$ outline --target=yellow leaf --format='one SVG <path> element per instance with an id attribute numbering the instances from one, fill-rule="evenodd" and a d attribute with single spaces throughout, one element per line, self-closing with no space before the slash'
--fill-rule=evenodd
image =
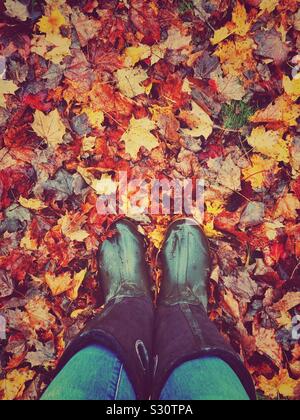
<path id="1" fill-rule="evenodd" d="M 216 216 L 223 212 L 224 208 L 225 210 L 224 204 L 225 203 L 219 200 L 217 200 L 213 202 L 207 202 L 206 205 L 206 209 L 207 213 L 212 214 L 210 215 Z"/>
<path id="2" fill-rule="evenodd" d="M 207 237 L 212 238 L 218 238 L 223 236 L 222 233 L 219 232 L 215 230 L 214 225 L 214 220 L 213 220 L 209 222 L 204 224 L 203 227 L 205 233 Z"/>
<path id="3" fill-rule="evenodd" d="M 0 79 L 0 107 L 6 107 L 6 99 L 4 95 L 10 94 L 14 94 L 18 89 L 18 86 L 13 83 L 13 82 L 8 80 L 4 80 Z"/>
<path id="4" fill-rule="evenodd" d="M 32 210 L 34 210 L 38 211 L 47 207 L 48 206 L 45 206 L 41 200 L 37 199 L 28 199 L 22 197 L 22 195 L 19 199 L 19 202 L 22 207 Z"/>
<path id="5" fill-rule="evenodd" d="M 48 144 L 55 148 L 60 144 L 63 143 L 63 137 L 66 133 L 66 129 L 63 123 L 57 110 L 55 110 L 46 115 L 38 109 L 35 113 L 34 120 L 32 127 L 38 136 L 39 136 L 48 142 Z"/>
<path id="6" fill-rule="evenodd" d="M 222 72 L 217 71 L 211 74 L 211 79 L 217 83 L 219 93 L 227 100 L 235 100 L 239 101 L 243 99 L 246 94 L 246 91 L 238 77 L 234 75 L 228 75 L 223 78 Z"/>
<path id="7" fill-rule="evenodd" d="M 60 30 L 61 26 L 62 26 L 67 23 L 64 17 L 61 13 L 58 8 L 54 8 L 49 16 L 43 16 L 39 21 L 37 25 L 38 25 L 40 32 L 48 34 L 50 33 L 54 34 L 58 34 Z"/>
<path id="8" fill-rule="evenodd" d="M 25 383 L 31 380 L 35 377 L 35 373 L 27 368 L 22 368 L 24 369 L 14 370 L 6 374 L 6 378 L 0 381 L 0 398 L 5 401 L 9 401 L 14 400 L 18 397 L 21 397 L 25 389 Z"/>
<path id="9" fill-rule="evenodd" d="M 286 194 L 285 196 L 278 201 L 274 215 L 275 218 L 283 217 L 286 220 L 296 220 L 298 216 L 298 212 L 296 211 L 300 210 L 300 202 L 298 198 L 294 195 L 292 194 Z"/>
<path id="10" fill-rule="evenodd" d="M 25 22 L 29 17 L 29 15 L 27 7 L 19 1 L 17 0 L 5 0 L 6 14 L 12 18 L 16 18 L 21 21 Z"/>
<path id="11" fill-rule="evenodd" d="M 61 62 L 66 56 L 71 55 L 70 49 L 71 45 L 71 40 L 67 38 L 63 37 L 59 34 L 47 34 L 47 36 L 43 35 L 39 36 L 33 36 L 32 42 L 31 51 L 41 56 L 47 60 L 51 61 L 55 64 L 60 64 Z"/>
<path id="12" fill-rule="evenodd" d="M 118 86 L 122 94 L 129 98 L 133 98 L 141 94 L 146 93 L 146 87 L 142 84 L 148 77 L 147 72 L 141 68 L 124 68 L 126 69 L 121 69 L 116 72 L 116 76 L 118 81 Z"/>
<path id="13" fill-rule="evenodd" d="M 284 76 L 283 79 L 283 85 L 284 89 L 288 96 L 289 96 L 294 100 L 292 101 L 297 101 L 297 100 L 300 96 L 300 78 L 293 79 L 291 80 L 288 76 Z"/>
<path id="14" fill-rule="evenodd" d="M 198 105 L 193 100 L 192 105 L 192 111 L 182 111 L 180 116 L 186 123 L 190 128 L 182 130 L 185 135 L 195 137 L 204 136 L 206 140 L 213 132 L 213 127 L 214 123 L 206 112 Z"/>
<path id="15" fill-rule="evenodd" d="M 294 103 L 289 96 L 286 94 L 277 98 L 274 103 L 271 104 L 264 110 L 257 111 L 254 116 L 250 117 L 250 121 L 254 123 L 266 123 L 281 124 L 286 127 L 293 126 L 297 126 L 297 120 L 300 116 L 300 105 Z"/>
<path id="16" fill-rule="evenodd" d="M 68 272 L 57 276 L 53 275 L 55 274 L 47 273 L 45 275 L 45 281 L 51 291 L 53 296 L 57 296 L 71 289 L 73 285 L 73 279 L 71 275 L 72 274 Z"/>
<path id="17" fill-rule="evenodd" d="M 233 12 L 232 18 L 232 22 L 230 22 L 222 28 L 216 31 L 213 38 L 211 38 L 211 42 L 213 45 L 217 45 L 229 37 L 230 35 L 235 34 L 243 37 L 247 35 L 251 27 L 251 23 L 248 22 L 248 17 L 246 9 L 244 5 L 239 2 L 238 1 Z"/>
<path id="18" fill-rule="evenodd" d="M 27 231 L 25 235 L 22 239 L 20 243 L 21 248 L 23 248 L 29 251 L 34 251 L 38 249 L 37 239 L 32 239 L 31 236 L 30 231 Z"/>
<path id="19" fill-rule="evenodd" d="M 272 171 L 273 173 L 277 173 L 279 169 L 276 161 L 272 159 L 267 159 L 259 155 L 253 155 L 251 159 L 252 166 L 250 166 L 247 168 L 243 169 L 243 173 L 245 180 L 251 182 L 252 187 L 255 189 L 259 189 L 264 186 L 266 174 L 268 171 Z"/>
<path id="20" fill-rule="evenodd" d="M 85 137 L 82 142 L 82 147 L 84 152 L 88 152 L 93 150 L 96 144 L 96 138 L 94 137 Z"/>
<path id="21" fill-rule="evenodd" d="M 241 37 L 246 36 L 249 31 L 251 27 L 251 23 L 248 22 L 248 15 L 244 4 L 242 4 L 238 1 L 233 12 L 232 21 L 235 25 L 236 26 L 234 31 L 236 35 L 243 36 Z"/>
<path id="22" fill-rule="evenodd" d="M 115 193 L 117 189 L 117 184 L 113 181 L 112 176 L 111 176 L 107 174 L 103 174 L 100 180 L 96 179 L 94 179 L 91 185 L 98 195 L 103 195 L 107 196 L 111 195 Z"/>
<path id="23" fill-rule="evenodd" d="M 85 312 L 85 309 L 78 309 L 76 310 L 75 310 L 71 313 L 70 318 L 73 319 L 77 319 L 81 314 Z"/>
<path id="24" fill-rule="evenodd" d="M 259 389 L 268 397 L 275 399 L 279 396 L 286 398 L 294 398 L 295 396 L 297 386 L 299 386 L 299 381 L 291 379 L 287 370 L 281 370 L 280 373 L 271 380 L 269 380 L 263 376 L 260 376 L 257 381 Z"/>
<path id="25" fill-rule="evenodd" d="M 266 235 L 270 241 L 274 241 L 277 238 L 278 234 L 278 229 L 281 229 L 285 227 L 283 224 L 278 221 L 274 222 L 266 222 L 264 225 Z"/>
<path id="26" fill-rule="evenodd" d="M 128 67 L 133 67 L 139 62 L 151 56 L 151 49 L 149 46 L 145 45 L 140 45 L 135 47 L 136 46 L 126 48 L 124 53 L 125 59 L 125 65 Z"/>
<path id="27" fill-rule="evenodd" d="M 151 232 L 148 236 L 151 242 L 153 242 L 154 246 L 158 249 L 161 249 L 162 245 L 163 244 L 166 230 L 166 227 L 162 226 L 157 226 L 155 230 Z"/>
<path id="28" fill-rule="evenodd" d="M 218 46 L 217 50 L 214 54 L 219 57 L 222 64 L 222 68 L 225 75 L 234 75 L 240 78 L 243 73 L 248 70 L 255 68 L 256 64 L 253 55 L 253 51 L 255 48 L 255 44 L 253 40 L 249 37 L 246 39 L 238 39 L 234 41 L 227 41 Z"/>
<path id="29" fill-rule="evenodd" d="M 89 121 L 92 126 L 96 128 L 100 128 L 101 127 L 103 122 L 104 122 L 104 113 L 101 111 L 95 111 L 90 108 L 83 108 L 82 111 L 84 113 L 88 116 Z"/>
<path id="30" fill-rule="evenodd" d="M 271 13 L 275 10 L 279 3 L 279 0 L 261 0 L 259 7 L 260 7 L 260 10 L 265 11 L 269 12 L 267 13 Z"/>
<path id="31" fill-rule="evenodd" d="M 251 136 L 247 138 L 249 145 L 253 147 L 255 151 L 263 154 L 268 157 L 272 158 L 279 162 L 289 163 L 290 157 L 288 144 L 282 137 L 280 131 L 268 131 L 263 127 L 259 127 L 252 130 Z"/>
<path id="32" fill-rule="evenodd" d="M 155 123 L 147 118 L 140 119 L 136 119 L 133 117 L 130 122 L 129 126 L 126 132 L 125 132 L 120 140 L 125 142 L 126 153 L 128 153 L 133 159 L 137 159 L 140 148 L 143 147 L 150 151 L 160 145 L 157 139 L 151 132 L 152 129 L 153 131 L 156 127 Z"/>
<path id="33" fill-rule="evenodd" d="M 77 299 L 79 290 L 85 278 L 87 271 L 87 269 L 85 269 L 76 274 L 75 272 L 72 288 L 66 292 L 69 299 L 73 301 Z"/>
<path id="34" fill-rule="evenodd" d="M 231 31 L 226 26 L 222 28 L 219 28 L 221 29 L 215 31 L 214 36 L 214 37 L 210 39 L 212 45 L 217 45 L 229 37 L 233 32 L 229 32 Z"/>
<path id="35" fill-rule="evenodd" d="M 65 214 L 67 215 L 65 215 L 58 220 L 58 224 L 61 228 L 63 234 L 72 241 L 83 242 L 89 236 L 88 232 L 80 228 L 80 224 L 85 222 L 85 218 L 84 217 L 80 218 L 74 217 L 68 213 Z"/>

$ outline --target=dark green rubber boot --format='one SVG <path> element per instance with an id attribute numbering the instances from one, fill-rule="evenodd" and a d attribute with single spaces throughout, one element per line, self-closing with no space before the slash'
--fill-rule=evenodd
<path id="1" fill-rule="evenodd" d="M 150 394 L 152 357 L 152 345 L 154 317 L 154 310 L 151 293 L 151 283 L 145 259 L 145 246 L 143 237 L 139 234 L 133 223 L 126 220 L 116 223 L 112 228 L 117 232 L 112 238 L 105 241 L 101 247 L 98 256 L 99 264 L 100 284 L 106 303 L 103 312 L 92 320 L 81 334 L 71 342 L 61 360 L 59 366 L 59 371 L 80 350 L 91 344 L 99 344 L 115 353 L 122 362 L 135 390 L 136 395 L 139 400 L 148 399 Z"/>
<path id="2" fill-rule="evenodd" d="M 207 315 L 208 291 L 208 283 L 210 272 L 211 262 L 208 242 L 202 229 L 192 220 L 186 219 L 174 222 L 168 230 L 161 255 L 164 270 L 161 288 L 158 300 L 158 307 L 156 312 L 154 350 L 154 375 L 152 391 L 152 399 L 159 399 L 162 390 L 172 372 L 183 363 L 203 357 L 217 357 L 225 361 L 236 373 L 251 399 L 256 398 L 253 382 L 241 359 L 224 339 Z"/>

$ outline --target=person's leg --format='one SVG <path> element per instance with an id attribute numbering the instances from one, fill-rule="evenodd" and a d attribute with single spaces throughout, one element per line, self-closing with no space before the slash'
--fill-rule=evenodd
<path id="1" fill-rule="evenodd" d="M 196 223 L 186 219 L 173 222 L 167 232 L 161 252 L 161 261 L 163 268 L 163 274 L 159 296 L 157 302 L 154 331 L 155 331 L 153 351 L 154 355 L 154 376 L 151 396 L 155 399 L 171 397 L 175 399 L 207 399 L 211 398 L 228 399 L 239 397 L 245 397 L 244 388 L 249 398 L 255 400 L 256 394 L 252 378 L 239 356 L 225 339 L 214 323 L 210 319 L 208 315 L 208 295 L 211 260 L 209 244 L 204 232 Z M 162 392 L 168 380 L 171 385 L 172 391 L 167 393 L 166 389 Z M 243 387 L 238 386 L 236 375 Z M 219 358 L 217 362 L 206 358 Z"/>
<path id="2" fill-rule="evenodd" d="M 64 378 L 67 383 L 71 383 L 73 392 L 77 391 L 80 398 L 104 399 L 115 398 L 114 391 L 117 391 L 118 379 L 122 382 L 121 364 L 124 366 L 138 400 L 149 399 L 150 393 L 153 339 L 154 307 L 152 299 L 151 282 L 145 256 L 145 240 L 133 223 L 126 220 L 115 223 L 111 227 L 111 235 L 101 244 L 98 254 L 98 275 L 101 294 L 105 301 L 104 307 L 100 313 L 91 318 L 84 328 L 69 344 L 59 361 L 57 368 L 57 373 L 64 372 L 59 378 Z M 103 355 L 99 353 L 90 355 L 83 364 L 81 360 L 83 356 L 80 352 L 89 346 L 97 344 L 111 351 L 118 359 L 113 358 L 104 363 Z M 129 395 L 121 393 L 116 396 L 120 399 L 133 398 L 130 391 Z M 71 367 L 64 370 L 72 359 Z"/>
<path id="3" fill-rule="evenodd" d="M 92 345 L 78 352 L 67 364 L 54 380 L 46 391 L 42 398 L 43 401 L 50 400 L 135 400 L 136 396 L 131 383 L 124 369 L 123 365 L 114 353 L 98 345 Z"/>
<path id="4" fill-rule="evenodd" d="M 203 400 L 235 400 L 248 401 L 249 397 L 236 374 L 233 371 L 223 360 L 212 357 L 208 357 L 187 362 L 175 369 L 169 378 L 161 393 L 160 400 Z"/>

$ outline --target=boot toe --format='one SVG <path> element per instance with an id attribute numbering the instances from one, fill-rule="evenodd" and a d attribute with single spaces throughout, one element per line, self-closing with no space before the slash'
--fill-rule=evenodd
<path id="1" fill-rule="evenodd" d="M 100 248 L 98 260 L 99 264 L 100 284 L 102 288 L 106 301 L 110 300 L 115 297 L 145 295 L 150 291 L 150 282 L 145 259 L 145 251 L 144 240 L 142 236 L 138 231 L 133 223 L 127 220 L 121 220 L 111 227 L 116 232 L 114 236 L 106 240 Z"/>
<path id="2" fill-rule="evenodd" d="M 187 303 L 202 304 L 207 307 L 208 294 L 207 293 L 208 279 L 211 267 L 211 261 L 208 241 L 203 231 L 197 223 L 188 219 L 183 219 L 175 222 L 170 226 L 166 236 L 162 252 L 162 261 L 164 272 L 160 297 L 161 301 L 168 304 Z"/>

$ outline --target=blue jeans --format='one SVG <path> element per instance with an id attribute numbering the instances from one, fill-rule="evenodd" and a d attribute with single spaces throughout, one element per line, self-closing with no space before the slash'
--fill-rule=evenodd
<path id="1" fill-rule="evenodd" d="M 51 384 L 41 399 L 44 400 L 136 400 L 136 396 L 133 388 L 121 362 L 113 353 L 98 345 L 93 345 L 86 348 L 73 357 Z M 171 374 L 161 394 L 160 400 L 250 400 L 237 376 L 227 364 L 218 358 L 204 358 L 184 363 Z"/>

